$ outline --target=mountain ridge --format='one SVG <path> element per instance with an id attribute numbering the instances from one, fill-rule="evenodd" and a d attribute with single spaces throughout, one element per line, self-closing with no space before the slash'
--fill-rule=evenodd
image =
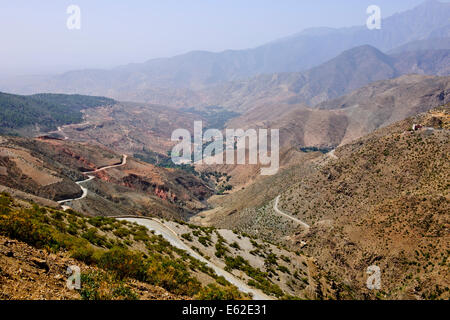
<path id="1" fill-rule="evenodd" d="M 428 2 L 417 7 L 384 19 L 382 29 L 372 31 L 363 26 L 333 30 L 330 34 L 330 29 L 323 29 L 317 37 L 302 33 L 251 49 L 233 51 L 229 50 L 219 53 L 197 51 L 170 58 L 159 58 L 139 64 L 124 66 L 109 70 L 95 70 L 73 71 L 54 77 L 47 78 L 44 82 L 18 83 L 10 86 L 3 85 L 3 91 L 32 93 L 47 91 L 66 93 L 76 92 L 88 94 L 99 94 L 125 100 L 121 93 L 133 87 L 143 90 L 152 90 L 170 88 L 199 90 L 207 86 L 248 77 L 260 74 L 282 72 L 300 72 L 321 64 L 343 52 L 357 46 L 369 44 L 383 51 L 389 50 L 405 43 L 426 38 L 431 34 L 435 37 L 445 33 L 450 13 L 450 3 Z M 125 81 L 127 86 L 122 86 Z"/>
<path id="2" fill-rule="evenodd" d="M 450 114 L 448 104 L 395 123 L 337 148 L 333 154 L 320 155 L 281 171 L 279 175 L 265 178 L 239 191 L 219 199 L 211 199 L 217 207 L 195 218 L 196 223 L 236 229 L 258 237 L 290 246 L 317 258 L 318 267 L 334 283 L 335 293 L 327 295 L 323 298 L 353 299 L 449 299 L 449 280 L 445 271 L 448 267 L 448 252 L 446 244 L 449 240 L 448 199 L 448 170 Z M 364 274 L 371 264 L 381 267 L 383 288 L 376 292 L 368 290 Z M 274 203 L 279 195 L 278 209 L 312 226 L 307 230 L 301 225 L 276 214 Z"/>
<path id="3" fill-rule="evenodd" d="M 242 81 L 231 82 L 204 90 L 193 97 L 192 104 L 207 106 L 212 105 L 220 105 L 229 109 L 243 113 L 256 111 L 260 104 L 305 104 L 312 107 L 320 103 L 343 95 L 376 81 L 390 79 L 411 73 L 417 73 L 433 75 L 438 74 L 444 76 L 450 74 L 450 50 L 436 50 L 405 53 L 395 56 L 390 56 L 371 46 L 367 45 L 353 48 L 328 61 L 321 65 L 301 73 L 284 73 L 261 75 Z"/>

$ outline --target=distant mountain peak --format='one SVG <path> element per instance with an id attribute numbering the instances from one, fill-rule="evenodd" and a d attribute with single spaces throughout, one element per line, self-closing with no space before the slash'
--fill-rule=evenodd
<path id="1" fill-rule="evenodd" d="M 431 9 L 435 9 L 446 8 L 450 7 L 450 3 L 448 2 L 443 2 L 436 0 L 427 0 L 425 1 L 414 8 L 412 9 L 413 11 L 416 10 Z"/>
<path id="2" fill-rule="evenodd" d="M 427 0 L 425 1 L 420 5 L 417 7 L 424 6 L 430 6 L 435 5 L 433 6 L 440 5 L 446 5 L 446 3 L 436 0 Z"/>
<path id="3" fill-rule="evenodd" d="M 322 64 L 345 52 L 349 55 L 366 50 L 365 54 L 380 58 L 387 63 L 382 54 L 407 43 L 435 38 L 443 38 L 450 37 L 450 3 L 433 0 L 429 0 L 412 9 L 384 19 L 382 30 L 373 33 L 364 26 L 336 29 L 324 27 L 307 29 L 293 36 L 285 38 L 251 49 L 233 51 L 229 50 L 217 53 L 201 51 L 195 51 L 170 58 L 153 59 L 144 63 L 125 66 L 108 70 L 92 70 L 73 72 L 53 77 L 34 79 L 10 79 L 0 82 L 1 88 L 6 91 L 20 93 L 49 92 L 78 93 L 110 96 L 118 99 L 161 104 L 170 99 L 172 95 L 168 90 L 191 90 L 197 91 L 212 86 L 264 74 L 288 72 L 304 72 Z M 354 51 L 345 51 L 357 47 Z"/>

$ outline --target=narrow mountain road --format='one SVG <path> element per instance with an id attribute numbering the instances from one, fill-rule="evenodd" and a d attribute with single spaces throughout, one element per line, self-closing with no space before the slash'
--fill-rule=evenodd
<path id="1" fill-rule="evenodd" d="M 66 135 L 62 129 L 63 128 L 59 126 L 58 128 L 57 126 L 57 130 L 64 138 L 64 140 L 68 140 L 69 139 L 67 135 Z"/>
<path id="2" fill-rule="evenodd" d="M 291 220 L 301 225 L 306 229 L 310 229 L 310 226 L 304 222 L 285 213 L 280 210 L 279 210 L 278 206 L 279 204 L 280 196 L 277 196 L 277 197 L 275 200 L 273 208 L 275 212 L 282 216 Z"/>
<path id="3" fill-rule="evenodd" d="M 82 173 L 86 175 L 88 174 L 92 174 L 100 172 L 106 170 L 119 167 L 125 166 L 127 163 L 127 158 L 128 156 L 124 154 L 123 157 L 121 164 L 114 165 L 103 167 L 93 171 Z"/>
<path id="4" fill-rule="evenodd" d="M 327 152 L 328 157 L 332 158 L 330 159 L 335 159 L 335 160 L 339 159 L 335 154 L 335 149 L 333 150 L 328 153 Z"/>
<path id="5" fill-rule="evenodd" d="M 166 239 L 172 246 L 185 251 L 194 258 L 204 263 L 215 271 L 217 275 L 222 276 L 229 282 L 237 287 L 241 292 L 253 294 L 253 300 L 270 300 L 274 299 L 261 292 L 250 287 L 243 281 L 204 258 L 188 246 L 181 240 L 176 232 L 172 230 L 157 219 L 131 218 L 118 218 L 118 220 L 124 220 L 132 223 L 136 223 L 145 227 Z"/>
<path id="6" fill-rule="evenodd" d="M 82 174 L 84 175 L 88 175 L 88 179 L 76 182 L 80 187 L 83 193 L 81 197 L 74 199 L 69 199 L 58 201 L 59 204 L 64 204 L 69 202 L 81 200 L 87 197 L 88 193 L 88 189 L 84 187 L 83 188 L 83 184 L 93 180 L 96 177 L 89 174 L 94 174 L 108 169 L 120 167 L 125 166 L 127 163 L 127 155 L 123 155 L 122 164 L 107 166 L 90 172 L 86 172 Z M 62 206 L 64 210 L 67 210 L 71 208 L 68 206 Z"/>
<path id="7" fill-rule="evenodd" d="M 237 287 L 242 292 L 252 294 L 254 300 L 270 300 L 274 299 L 261 292 L 250 287 L 243 281 L 211 262 L 201 256 L 188 246 L 179 238 L 178 234 L 160 221 L 154 218 L 150 219 L 129 217 L 117 217 L 117 220 L 125 220 L 129 222 L 134 222 L 147 228 L 162 236 L 165 239 L 173 246 L 179 249 L 183 250 L 196 259 L 202 262 L 206 263 L 206 265 L 213 269 L 217 275 L 222 276 L 229 282 Z M 64 200 L 57 202 L 62 205 L 63 210 L 67 210 L 71 207 L 62 204 L 83 199 L 88 195 L 88 189 L 81 185 L 95 179 L 95 176 L 89 175 L 87 179 L 76 183 L 81 187 L 83 194 L 80 198 Z M 113 168 L 124 166 L 127 164 L 127 155 L 123 155 L 123 159 L 121 164 L 104 167 L 93 171 L 84 173 L 85 175 L 92 174 Z"/>
<path id="8" fill-rule="evenodd" d="M 94 176 L 88 176 L 88 179 L 82 181 L 76 182 L 80 187 L 82 189 L 83 193 L 81 197 L 74 199 L 70 199 L 59 201 L 58 202 L 59 204 L 63 204 L 68 202 L 81 200 L 87 197 L 88 193 L 88 189 L 82 186 L 82 184 L 86 183 L 94 179 L 96 177 Z"/>

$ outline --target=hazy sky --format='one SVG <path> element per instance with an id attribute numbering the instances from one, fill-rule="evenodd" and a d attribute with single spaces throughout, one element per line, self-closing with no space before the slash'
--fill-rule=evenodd
<path id="1" fill-rule="evenodd" d="M 296 33 L 306 28 L 319 26 L 338 27 L 364 24 L 367 18 L 366 9 L 369 5 L 375 4 L 381 7 L 383 17 L 412 8 L 425 0 L 244 0 L 38 0 L 0 0 L 0 75 L 41 73 L 60 72 L 75 68 L 108 67 L 135 62 L 142 62 L 151 58 L 171 56 L 193 50 L 221 51 L 227 49 L 241 49 L 254 47 L 269 41 Z M 67 7 L 73 3 L 81 8 L 81 30 L 68 30 L 66 23 L 69 16 L 66 12 Z"/>

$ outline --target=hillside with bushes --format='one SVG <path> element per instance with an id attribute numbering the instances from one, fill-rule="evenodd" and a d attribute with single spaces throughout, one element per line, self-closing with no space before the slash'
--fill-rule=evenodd
<path id="1" fill-rule="evenodd" d="M 77 95 L 47 94 L 39 94 L 27 96 L 8 94 L 0 92 L 0 134 L 7 134 L 16 133 L 22 129 L 29 127 L 38 127 L 40 132 L 44 132 L 52 130 L 56 130 L 57 126 L 82 122 L 82 115 L 81 110 L 106 105 L 111 105 L 116 104 L 114 100 L 108 98 Z"/>
<path id="2" fill-rule="evenodd" d="M 47 285 L 51 286 L 53 290 L 45 290 L 46 298 L 53 299 L 136 299 L 142 298 L 149 299 L 149 291 L 157 295 L 153 299 L 167 298 L 200 299 L 249 299 L 233 286 L 201 262 L 193 258 L 185 252 L 172 246 L 161 237 L 149 232 L 147 228 L 123 221 L 102 217 L 88 218 L 70 210 L 66 212 L 15 199 L 3 192 L 0 196 L 0 243 L 1 259 L 6 261 L 0 265 L 0 291 L 4 298 L 19 298 L 21 293 L 16 291 L 18 281 L 20 289 L 30 288 L 27 297 L 38 295 L 38 290 Z M 65 280 L 68 276 L 63 272 L 70 262 L 81 267 L 82 290 L 68 293 Z M 12 273 L 8 266 L 12 264 L 27 264 L 23 274 Z M 25 273 L 33 266 L 42 271 L 43 276 L 32 279 Z M 48 274 L 53 274 L 59 281 L 49 281 Z"/>
<path id="3" fill-rule="evenodd" d="M 286 245 L 293 249 L 301 248 L 304 253 L 317 259 L 317 263 L 335 291 L 325 293 L 325 297 L 340 299 L 448 299 L 450 283 L 448 276 L 449 256 L 448 244 L 450 240 L 449 225 L 449 155 L 450 104 L 443 106 L 396 123 L 341 147 L 330 153 L 281 171 L 278 176 L 266 178 L 220 202 L 216 212 L 203 213 L 205 224 L 219 225 L 224 228 L 231 228 Z M 382 289 L 373 291 L 366 289 L 366 269 L 372 265 L 378 265 L 382 271 Z M 278 209 L 310 225 L 309 229 L 278 214 L 274 209 L 274 198 L 280 194 Z M 240 207 L 245 199 L 258 199 L 260 204 L 252 200 L 252 207 Z M 266 185 L 271 185 L 270 191 L 263 190 Z M 230 212 L 231 205 L 236 209 Z"/>

